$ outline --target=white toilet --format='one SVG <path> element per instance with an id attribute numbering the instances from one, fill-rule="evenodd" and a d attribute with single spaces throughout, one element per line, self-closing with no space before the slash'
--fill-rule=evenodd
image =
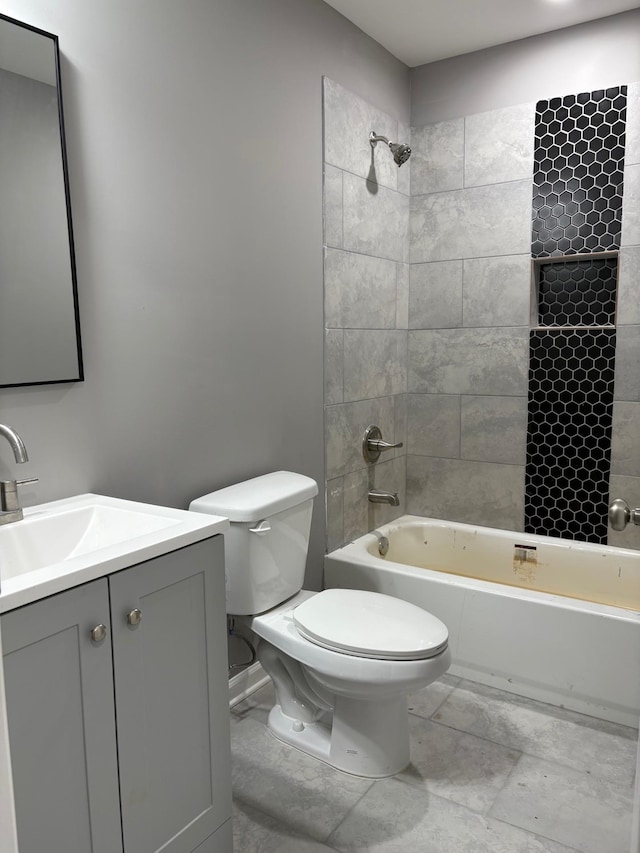
<path id="1" fill-rule="evenodd" d="M 439 619 L 413 604 L 385 595 L 360 590 L 332 589 L 318 593 L 302 589 L 308 547 L 313 501 L 319 490 L 314 480 L 291 472 L 275 472 L 210 493 L 191 502 L 190 510 L 229 517 L 232 527 L 225 533 L 226 597 L 227 613 L 246 618 L 245 623 L 258 637 L 258 659 L 275 684 L 276 702 L 269 715 L 268 727 L 277 738 L 347 773 L 379 779 L 399 772 L 409 763 L 407 693 L 426 686 L 445 672 L 450 664 L 447 628 Z"/>

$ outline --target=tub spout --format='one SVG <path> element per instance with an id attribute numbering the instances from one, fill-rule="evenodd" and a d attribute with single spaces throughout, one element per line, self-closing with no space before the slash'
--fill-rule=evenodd
<path id="1" fill-rule="evenodd" d="M 393 493 L 377 489 L 373 489 L 368 492 L 368 501 L 374 503 L 386 503 L 396 507 L 400 505 L 400 501 L 397 492 Z"/>

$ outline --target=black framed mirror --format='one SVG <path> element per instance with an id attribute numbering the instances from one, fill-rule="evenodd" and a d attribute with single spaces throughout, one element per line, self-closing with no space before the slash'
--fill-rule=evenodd
<path id="1" fill-rule="evenodd" d="M 0 387 L 5 387 L 80 381 L 84 378 L 83 370 L 77 292 L 77 285 L 60 79 L 58 37 L 0 14 Z"/>

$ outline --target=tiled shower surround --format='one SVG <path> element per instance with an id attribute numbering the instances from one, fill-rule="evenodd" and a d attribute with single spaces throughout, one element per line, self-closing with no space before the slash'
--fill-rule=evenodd
<path id="1" fill-rule="evenodd" d="M 379 143 L 374 153 L 375 176 L 371 170 L 370 129 L 405 142 L 409 131 L 330 80 L 325 82 L 325 182 L 326 440 L 328 547 L 333 548 L 404 512 L 523 531 L 529 354 L 535 103 L 519 105 L 411 129 L 412 158 L 400 170 Z M 621 248 L 619 260 L 616 357 L 611 450 L 610 495 L 640 506 L 640 298 L 640 83 L 629 84 Z M 386 439 L 406 442 L 404 447 L 368 469 L 361 455 L 362 430 L 377 421 Z M 400 508 L 367 504 L 366 493 L 370 485 L 400 493 Z M 609 530 L 609 544 L 640 548 L 640 528 L 630 526 L 621 534 Z"/>

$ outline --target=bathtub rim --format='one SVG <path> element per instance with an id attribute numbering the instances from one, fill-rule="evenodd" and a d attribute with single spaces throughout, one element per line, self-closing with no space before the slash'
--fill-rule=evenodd
<path id="1" fill-rule="evenodd" d="M 551 545 L 570 548 L 574 551 L 586 551 L 596 553 L 606 549 L 640 560 L 640 551 L 607 545 L 599 545 L 515 531 L 421 516 L 406 514 L 369 532 L 326 554 L 325 559 L 347 560 L 356 564 L 395 572 L 411 577 L 427 577 L 437 583 L 505 596 L 509 598 L 533 600 L 552 607 L 596 614 L 610 618 L 636 622 L 640 622 L 640 610 L 620 607 L 498 582 L 479 579 L 466 575 L 459 575 L 397 562 L 369 553 L 369 546 L 376 547 L 378 540 L 376 533 L 387 536 L 391 530 L 415 524 L 430 524 L 441 527 L 459 529 L 466 531 L 488 531 L 505 539 L 517 539 L 525 543 L 550 545 L 549 539 L 558 539 Z"/>

